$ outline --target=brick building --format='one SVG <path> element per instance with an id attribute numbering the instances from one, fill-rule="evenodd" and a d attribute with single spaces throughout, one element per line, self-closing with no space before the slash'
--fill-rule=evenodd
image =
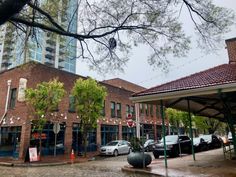
<path id="1" fill-rule="evenodd" d="M 57 136 L 57 153 L 70 153 L 72 148 L 77 152 L 82 151 L 81 146 L 80 120 L 74 111 L 70 109 L 70 92 L 76 79 L 81 78 L 87 78 L 50 67 L 39 63 L 31 62 L 0 73 L 0 116 L 1 120 L 0 137 L 0 156 L 13 156 L 21 158 L 24 158 L 28 147 L 33 146 L 37 146 L 38 142 L 38 133 L 33 129 L 31 121 L 29 117 L 30 111 L 24 101 L 24 92 L 25 88 L 34 88 L 38 83 L 55 78 L 64 83 L 64 87 L 67 92 L 63 100 L 58 106 L 59 110 L 51 115 L 51 117 L 43 131 L 42 142 L 43 149 L 42 150 L 43 155 L 48 155 L 53 154 L 54 144 L 53 122 L 58 121 L 60 122 L 60 131 Z M 88 138 L 89 143 L 87 147 L 88 151 L 96 151 L 99 146 L 103 145 L 112 140 L 119 139 L 128 139 L 136 134 L 136 130 L 135 125 L 132 129 L 127 126 L 126 119 L 128 113 L 131 113 L 135 120 L 135 105 L 128 99 L 134 92 L 143 90 L 144 88 L 120 79 L 113 79 L 99 83 L 107 88 L 107 96 L 104 105 L 104 110 L 98 122 L 98 125 L 96 130 L 90 132 Z M 156 139 L 160 137 L 161 125 L 161 121 L 159 111 L 159 107 L 144 104 L 139 106 L 140 114 L 143 117 L 142 122 L 144 125 L 144 137 Z"/>

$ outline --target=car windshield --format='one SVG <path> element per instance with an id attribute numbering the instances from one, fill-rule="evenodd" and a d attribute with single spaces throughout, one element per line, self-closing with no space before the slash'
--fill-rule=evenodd
<path id="1" fill-rule="evenodd" d="M 147 141 L 143 144 L 145 145 L 149 145 L 149 144 L 154 142 L 154 140 L 150 139 L 149 140 L 145 140 Z"/>
<path id="2" fill-rule="evenodd" d="M 178 138 L 178 135 L 169 135 L 165 136 L 165 138 L 166 142 L 177 142 Z M 162 138 L 160 142 L 163 142 L 163 138 Z"/>
<path id="3" fill-rule="evenodd" d="M 211 141 L 212 139 L 212 135 L 201 135 L 200 138 L 202 138 L 206 141 Z"/>
<path id="4" fill-rule="evenodd" d="M 115 146 L 119 143 L 117 141 L 114 141 L 110 142 L 107 144 L 105 145 L 108 146 Z"/>

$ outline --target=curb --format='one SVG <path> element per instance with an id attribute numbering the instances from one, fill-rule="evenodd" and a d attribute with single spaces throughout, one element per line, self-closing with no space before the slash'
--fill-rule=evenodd
<path id="1" fill-rule="evenodd" d="M 149 170 L 148 169 L 144 169 L 134 168 L 129 166 L 125 166 L 120 169 L 125 172 L 130 172 L 138 174 L 147 174 L 156 176 L 160 177 L 164 177 L 164 176 L 159 174 L 153 173 Z"/>
<path id="2" fill-rule="evenodd" d="M 17 164 L 12 164 L 12 166 L 17 167 L 39 167 L 52 166 L 56 166 L 69 164 L 71 163 L 65 162 L 59 162 L 57 163 L 34 163 L 36 164 L 32 163 L 25 163 L 19 164 L 21 163 Z"/>
<path id="3" fill-rule="evenodd" d="M 13 163 L 5 162 L 0 162 L 0 166 L 5 166 L 12 167 L 14 164 Z"/>
<path id="4" fill-rule="evenodd" d="M 73 162 L 75 163 L 67 162 L 63 162 L 47 163 L 16 163 L 4 162 L 0 162 L 0 166 L 13 167 L 38 167 L 51 166 L 55 166 L 64 165 L 78 163 L 80 162 Z"/>

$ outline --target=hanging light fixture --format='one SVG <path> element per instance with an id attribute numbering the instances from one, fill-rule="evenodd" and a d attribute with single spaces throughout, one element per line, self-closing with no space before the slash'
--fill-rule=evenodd
<path id="1" fill-rule="evenodd" d="M 11 124 L 15 123 L 13 122 L 13 118 L 10 118 L 10 124 Z"/>

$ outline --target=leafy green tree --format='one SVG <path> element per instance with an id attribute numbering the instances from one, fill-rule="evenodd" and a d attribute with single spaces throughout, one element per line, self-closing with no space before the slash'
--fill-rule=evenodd
<path id="1" fill-rule="evenodd" d="M 32 27 L 31 36 L 35 35 L 34 29 L 40 29 L 61 35 L 72 37 L 78 39 L 80 58 L 90 63 L 91 68 L 105 72 L 107 71 L 122 70 L 129 58 L 130 49 L 140 44 L 148 46 L 151 49 L 149 53 L 148 63 L 153 66 L 161 67 L 165 69 L 169 63 L 167 59 L 171 54 L 175 57 L 181 57 L 185 55 L 190 48 L 190 42 L 194 39 L 187 35 L 183 28 L 183 22 L 180 17 L 185 11 L 192 22 L 193 27 L 196 32 L 198 45 L 205 48 L 209 53 L 209 46 L 212 49 L 219 47 L 219 41 L 222 41 L 225 33 L 229 31 L 229 27 L 234 24 L 234 16 L 233 11 L 225 8 L 216 6 L 211 0 L 141 0 L 137 1 L 133 0 L 89 0 L 43 0 L 22 0 L 18 1 L 14 0 L 0 0 L 0 25 L 8 22 L 12 23 L 20 30 L 27 33 L 26 27 Z M 73 19 L 77 21 L 79 27 L 77 31 L 73 31 L 72 24 Z M 61 23 L 59 14 L 63 14 L 63 19 L 65 16 L 67 23 Z M 28 14 L 24 12 L 30 11 L 34 13 Z M 67 7 L 73 8 L 66 12 Z"/>
<path id="2" fill-rule="evenodd" d="M 196 128 L 199 132 L 204 133 L 212 134 L 218 131 L 219 132 L 224 132 L 227 125 L 215 119 L 211 118 L 204 117 L 200 116 L 193 116 L 191 113 L 192 119 L 192 124 L 194 124 Z M 189 113 L 170 108 L 169 107 L 166 111 L 170 124 L 175 128 L 179 129 L 180 125 L 184 128 L 185 133 L 189 132 L 188 131 L 189 125 L 189 119 L 188 114 Z"/>
<path id="3" fill-rule="evenodd" d="M 196 127 L 200 132 L 205 133 L 212 134 L 216 132 L 219 132 L 220 133 L 225 131 L 226 125 L 226 124 L 221 122 L 218 120 L 211 118 L 203 117 L 199 116 L 195 116 L 193 119 L 193 120 L 195 123 Z"/>
<path id="4" fill-rule="evenodd" d="M 171 126 L 172 131 L 176 132 L 177 133 L 178 133 L 180 124 L 181 122 L 181 118 L 180 118 L 177 110 L 175 109 L 170 108 L 166 109 L 166 114 L 168 118 L 169 122 Z"/>
<path id="5" fill-rule="evenodd" d="M 41 139 L 42 131 L 45 125 L 49 120 L 50 122 L 50 117 L 51 113 L 58 109 L 58 105 L 59 103 L 62 99 L 65 93 L 65 92 L 63 84 L 56 79 L 52 80 L 48 81 L 50 82 L 44 82 L 37 84 L 36 88 L 35 89 L 31 88 L 26 89 L 25 93 L 26 101 L 27 104 L 31 110 L 32 116 L 33 129 L 37 130 L 39 133 L 39 151 L 41 155 L 42 146 L 42 142 Z"/>
<path id="6" fill-rule="evenodd" d="M 84 154 L 86 157 L 87 149 L 87 135 L 90 130 L 96 128 L 97 126 L 97 121 L 100 116 L 101 116 L 101 112 L 103 108 L 106 95 L 106 88 L 100 85 L 93 79 L 90 78 L 85 80 L 81 79 L 78 79 L 75 84 L 72 90 L 72 95 L 74 96 L 75 100 L 75 106 L 76 112 L 81 121 L 81 127 L 82 139 L 84 150 Z"/>

